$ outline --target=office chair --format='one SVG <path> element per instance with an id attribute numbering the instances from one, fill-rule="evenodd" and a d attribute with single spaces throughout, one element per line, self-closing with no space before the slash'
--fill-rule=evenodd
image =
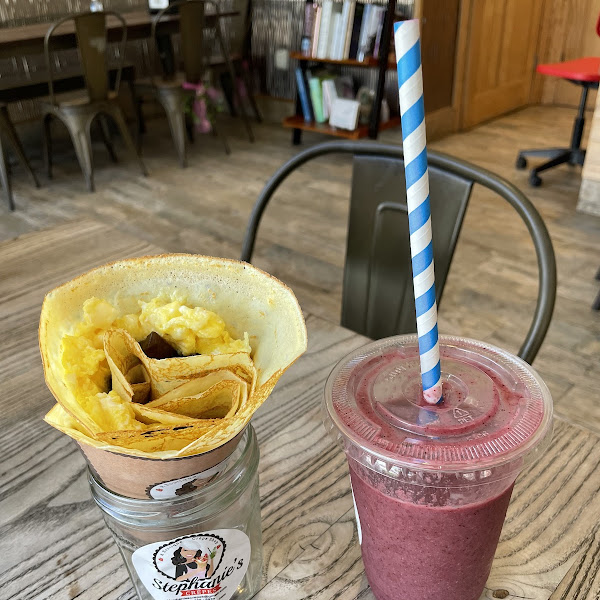
<path id="1" fill-rule="evenodd" d="M 542 182 L 539 173 L 566 163 L 573 165 L 583 165 L 585 157 L 585 149 L 581 148 L 581 142 L 585 121 L 585 112 L 588 93 L 590 89 L 597 89 L 600 81 L 600 57 L 587 57 L 578 59 L 554 63 L 536 65 L 537 72 L 547 75 L 561 78 L 582 87 L 578 111 L 573 126 L 569 148 L 553 148 L 520 150 L 516 162 L 516 169 L 525 169 L 527 165 L 526 156 L 547 158 L 551 159 L 530 170 L 529 184 L 537 188 Z M 600 14 L 596 26 L 596 32 L 600 37 Z"/>

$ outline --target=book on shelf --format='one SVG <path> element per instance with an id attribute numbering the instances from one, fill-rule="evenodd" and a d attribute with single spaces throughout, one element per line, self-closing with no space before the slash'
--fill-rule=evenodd
<path id="1" fill-rule="evenodd" d="M 374 46 L 373 57 L 378 59 L 381 42 L 386 11 L 384 9 L 379 11 L 378 22 L 376 28 L 375 41 Z"/>
<path id="2" fill-rule="evenodd" d="M 325 119 L 329 119 L 333 103 L 338 97 L 334 78 L 323 79 L 322 84 L 323 110 Z"/>
<path id="3" fill-rule="evenodd" d="M 308 82 L 311 102 L 312 104 L 314 116 L 314 121 L 318 123 L 324 123 L 326 120 L 324 114 L 323 107 L 322 84 L 320 78 L 312 75 L 308 77 Z"/>
<path id="4" fill-rule="evenodd" d="M 350 9 L 352 3 L 351 0 L 345 0 L 342 6 L 340 21 L 339 33 L 335 41 L 335 55 L 333 58 L 337 60 L 344 60 L 344 50 L 346 34 L 349 25 L 348 20 Z"/>
<path id="5" fill-rule="evenodd" d="M 344 7 L 345 12 L 343 12 L 344 22 L 343 32 L 345 30 L 345 36 L 341 45 L 342 49 L 340 55 L 341 60 L 347 60 L 349 57 L 350 45 L 353 29 L 354 16 L 356 9 L 356 0 L 346 0 Z"/>
<path id="6" fill-rule="evenodd" d="M 316 6 L 313 27 L 312 37 L 311 56 L 317 56 L 319 37 L 320 26 L 321 22 L 322 6 Z"/>
<path id="7" fill-rule="evenodd" d="M 364 60 L 364 49 L 366 46 L 366 41 L 368 29 L 368 25 L 370 21 L 370 16 L 372 12 L 373 6 L 372 4 L 367 4 L 364 9 L 362 16 L 358 40 L 358 44 L 356 52 L 355 59 L 360 61 Z"/>
<path id="8" fill-rule="evenodd" d="M 352 59 L 356 59 L 359 43 L 359 39 L 365 7 L 365 5 L 361 3 L 356 3 L 352 25 L 352 30 L 350 36 L 351 37 L 347 58 Z"/>
<path id="9" fill-rule="evenodd" d="M 335 37 L 330 54 L 330 58 L 336 60 L 343 60 L 344 49 L 347 29 L 348 29 L 348 20 L 351 3 L 351 0 L 344 0 L 343 4 L 341 3 L 338 5 L 341 7 L 340 12 L 340 16 L 337 29 L 336 28 Z"/>
<path id="10" fill-rule="evenodd" d="M 379 29 L 383 27 L 383 21 L 385 14 L 385 7 L 374 5 L 369 5 L 363 16 L 363 20 L 359 40 L 359 47 L 357 53 L 357 60 L 363 61 L 370 57 L 374 57 L 374 52 L 377 36 Z"/>
<path id="11" fill-rule="evenodd" d="M 327 51 L 326 58 L 332 59 L 336 59 L 336 53 L 337 41 L 341 35 L 340 30 L 341 26 L 342 6 L 341 2 L 335 2 L 332 12 L 332 18 L 329 31 L 329 39 L 327 45 L 328 50 Z"/>
<path id="12" fill-rule="evenodd" d="M 328 58 L 330 30 L 332 24 L 333 2 L 332 0 L 324 0 L 322 7 L 319 34 L 316 57 L 322 59 Z"/>
<path id="13" fill-rule="evenodd" d="M 296 67 L 295 74 L 296 76 L 297 92 L 304 119 L 306 122 L 310 122 L 314 121 L 314 115 L 307 84 L 302 67 Z"/>

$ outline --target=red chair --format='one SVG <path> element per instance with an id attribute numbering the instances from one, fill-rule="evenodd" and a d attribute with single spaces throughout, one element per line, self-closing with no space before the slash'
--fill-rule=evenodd
<path id="1" fill-rule="evenodd" d="M 588 92 L 591 89 L 597 89 L 600 81 L 600 57 L 587 57 L 579 59 L 548 64 L 541 64 L 537 66 L 537 72 L 548 75 L 562 78 L 582 87 L 581 95 L 578 112 L 573 127 L 570 148 L 558 148 L 523 150 L 519 152 L 516 163 L 516 168 L 524 170 L 527 166 L 526 156 L 539 157 L 547 157 L 551 159 L 532 169 L 529 178 L 530 185 L 537 187 L 542 183 L 539 173 L 565 163 L 572 165 L 583 165 L 586 150 L 581 148 L 581 141 L 585 121 L 584 117 Z M 600 37 L 600 15 L 596 25 L 596 32 Z"/>

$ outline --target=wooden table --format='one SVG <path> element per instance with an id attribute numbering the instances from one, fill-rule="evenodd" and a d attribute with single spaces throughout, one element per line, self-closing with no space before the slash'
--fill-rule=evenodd
<path id="1" fill-rule="evenodd" d="M 0 446 L 0 598 L 15 600 L 134 600 L 134 594 L 120 556 L 89 494 L 84 460 L 70 439 L 45 424 L 41 418 L 54 402 L 44 384 L 37 344 L 37 328 L 41 302 L 45 291 L 94 266 L 123 257 L 160 252 L 158 248 L 97 222 L 77 221 L 0 244 L 0 412 L 2 439 Z M 283 377 L 272 396 L 253 419 L 261 446 L 260 479 L 264 549 L 264 579 L 257 600 L 342 599 L 373 599 L 363 575 L 345 458 L 322 429 L 320 407 L 324 382 L 334 363 L 349 351 L 365 343 L 365 338 L 308 314 L 309 350 Z M 517 483 L 484 598 L 592 600 L 600 599 L 600 443 L 597 435 L 556 419 L 553 446 L 539 462 L 525 470 Z"/>
<path id="2" fill-rule="evenodd" d="M 51 23 L 35 23 L 28 25 L 5 28 L 0 28 L 0 58 L 9 58 L 16 55 L 33 54 L 43 53 L 44 47 L 44 38 Z M 131 40 L 147 38 L 151 36 L 151 27 L 153 16 L 144 10 L 126 13 L 122 13 L 127 25 L 127 40 Z M 52 49 L 71 48 L 76 47 L 76 41 L 73 22 L 69 21 L 59 28 L 52 37 Z M 160 34 L 166 35 L 177 32 L 179 27 L 179 15 L 171 15 L 164 18 L 159 25 L 158 30 Z M 121 23 L 113 17 L 109 17 L 107 21 L 107 36 L 110 41 L 121 41 Z M 207 13 L 205 17 L 205 22 L 208 27 L 215 24 L 215 14 Z M 220 14 L 221 18 L 238 16 L 240 11 L 225 11 Z"/>

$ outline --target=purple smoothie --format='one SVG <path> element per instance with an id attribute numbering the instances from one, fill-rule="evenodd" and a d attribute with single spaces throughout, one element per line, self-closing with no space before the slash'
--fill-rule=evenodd
<path id="1" fill-rule="evenodd" d="M 346 453 L 362 538 L 361 549 L 367 578 L 377 600 L 479 600 L 491 568 L 515 480 L 523 466 L 547 446 L 551 435 L 551 398 L 545 385 L 530 367 L 517 358 L 497 348 L 461 338 L 441 338 L 443 402 L 433 407 L 422 399 L 418 350 L 415 336 L 400 336 L 376 342 L 346 357 L 335 368 L 326 386 L 326 408 L 335 432 Z"/>
<path id="2" fill-rule="evenodd" d="M 464 506 L 447 506 L 421 505 L 390 496 L 374 487 L 367 469 L 362 468 L 356 463 L 350 463 L 350 475 L 362 532 L 361 550 L 367 578 L 375 597 L 382 600 L 478 600 L 489 575 L 512 491 L 512 484 L 501 494 L 485 501 Z"/>

